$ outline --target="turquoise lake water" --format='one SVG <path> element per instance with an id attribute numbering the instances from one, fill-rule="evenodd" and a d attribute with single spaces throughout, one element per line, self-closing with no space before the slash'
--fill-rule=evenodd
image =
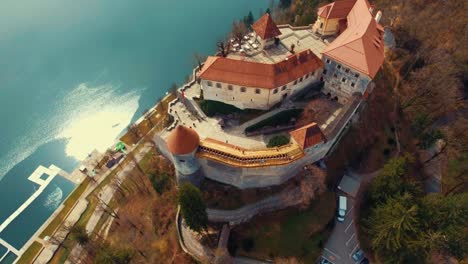
<path id="1" fill-rule="evenodd" d="M 51 163 L 71 173 L 79 161 L 95 148 L 105 150 L 129 124 L 140 116 L 143 110 L 153 106 L 157 99 L 162 97 L 173 82 L 181 84 L 195 64 L 192 55 L 195 51 L 207 55 L 215 51 L 217 41 L 223 39 L 230 30 L 233 21 L 242 18 L 251 10 L 257 20 L 261 11 L 268 7 L 270 0 L 237 0 L 233 1 L 209 0 L 147 0 L 135 1 L 113 0 L 84 0 L 80 1 L 62 0 L 23 1 L 3 0 L 0 4 L 0 210 L 0 224 L 38 188 L 26 179 L 40 164 L 48 167 Z M 0 235 L 5 240 L 19 249 L 75 187 L 71 182 L 57 177 L 26 211 L 6 228 Z M 4 249 L 0 245 L 0 258 Z"/>

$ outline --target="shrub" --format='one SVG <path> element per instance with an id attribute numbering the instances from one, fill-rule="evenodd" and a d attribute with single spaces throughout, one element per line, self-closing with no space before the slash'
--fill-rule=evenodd
<path id="1" fill-rule="evenodd" d="M 286 110 L 276 114 L 253 125 L 246 128 L 245 131 L 248 132 L 252 132 L 261 129 L 265 127 L 273 127 L 285 125 L 291 124 L 290 123 L 293 118 L 297 119 L 299 116 L 303 111 L 303 109 L 289 109 L 291 110 Z"/>
<path id="2" fill-rule="evenodd" d="M 242 110 L 234 106 L 230 105 L 220 102 L 209 100 L 204 100 L 200 102 L 200 106 L 203 111 L 207 116 L 211 117 L 217 115 L 224 115 L 232 113 L 241 112 L 242 112 Z"/>
<path id="3" fill-rule="evenodd" d="M 289 143 L 290 141 L 288 137 L 283 135 L 277 135 L 279 136 L 275 136 L 270 139 L 267 145 L 268 148 L 276 147 L 285 145 Z"/>
<path id="4" fill-rule="evenodd" d="M 252 238 L 247 238 L 242 240 L 242 246 L 243 250 L 247 251 L 245 252 L 250 252 L 254 247 L 254 242 Z"/>

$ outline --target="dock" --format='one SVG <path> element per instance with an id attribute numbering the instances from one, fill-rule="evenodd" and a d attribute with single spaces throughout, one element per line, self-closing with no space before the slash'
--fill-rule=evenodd
<path id="1" fill-rule="evenodd" d="M 40 187 L 20 206 L 2 223 L 0 225 L 0 233 L 12 222 L 32 203 L 39 197 L 52 180 L 58 175 L 62 176 L 66 178 L 68 174 L 61 169 L 54 165 L 50 165 L 49 168 L 42 166 L 37 167 L 35 171 L 28 177 L 28 180 L 35 183 Z M 0 245 L 4 246 L 8 251 L 2 256 L 0 256 L 0 262 L 11 252 L 18 256 L 20 255 L 20 251 L 6 241 L 0 238 Z"/>

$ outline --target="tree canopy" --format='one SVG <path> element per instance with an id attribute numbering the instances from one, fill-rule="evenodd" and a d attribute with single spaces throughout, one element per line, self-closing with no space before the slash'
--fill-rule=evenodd
<path id="1" fill-rule="evenodd" d="M 185 222 L 189 228 L 199 233 L 206 229 L 208 224 L 208 219 L 205 202 L 204 202 L 201 191 L 196 187 L 189 183 L 185 183 L 180 186 L 178 200 L 181 210 L 182 217 L 184 218 Z"/>
<path id="2" fill-rule="evenodd" d="M 380 260 L 386 263 L 423 263 L 431 253 L 436 252 L 451 255 L 461 259 L 465 258 L 468 253 L 468 239 L 466 233 L 468 214 L 468 194 L 464 193 L 445 196 L 438 194 L 423 195 L 419 185 L 408 178 L 408 162 L 412 159 L 407 156 L 390 159 L 370 186 L 369 195 L 371 206 L 371 214 L 364 220 L 366 233 L 371 239 L 371 246 L 378 256 Z"/>

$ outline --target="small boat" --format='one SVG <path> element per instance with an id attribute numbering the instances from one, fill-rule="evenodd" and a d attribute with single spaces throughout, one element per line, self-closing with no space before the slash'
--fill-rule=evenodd
<path id="1" fill-rule="evenodd" d="M 119 123 L 115 123 L 117 124 L 112 125 L 112 128 L 114 128 L 118 126 L 119 125 L 121 124 Z"/>

